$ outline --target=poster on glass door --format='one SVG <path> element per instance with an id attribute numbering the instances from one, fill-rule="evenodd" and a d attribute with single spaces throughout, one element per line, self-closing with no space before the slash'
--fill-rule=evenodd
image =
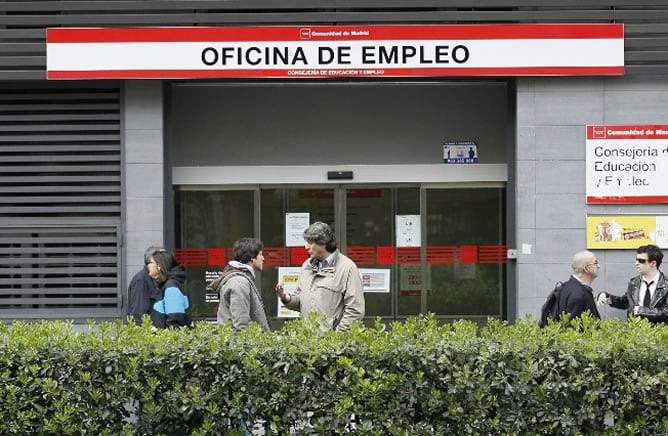
<path id="1" fill-rule="evenodd" d="M 285 229 L 286 247 L 302 247 L 306 244 L 303 238 L 303 232 L 309 225 L 310 214 L 307 212 L 303 213 L 285 213 Z"/>
<path id="2" fill-rule="evenodd" d="M 396 215 L 396 247 L 419 247 L 421 243 L 421 238 L 420 215 Z"/>
<path id="3" fill-rule="evenodd" d="M 390 293 L 390 269 L 359 268 L 359 271 L 362 279 L 363 291 L 366 293 Z"/>
<path id="4" fill-rule="evenodd" d="M 291 295 L 295 294 L 297 290 L 297 283 L 301 267 L 278 267 L 278 282 L 283 284 L 285 292 Z M 277 318 L 299 318 L 300 312 L 289 309 L 282 303 L 281 299 L 277 295 Z"/>

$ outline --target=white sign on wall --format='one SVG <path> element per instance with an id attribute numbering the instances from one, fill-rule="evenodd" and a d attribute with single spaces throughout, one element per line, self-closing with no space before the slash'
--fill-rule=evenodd
<path id="1" fill-rule="evenodd" d="M 478 157 L 477 142 L 470 140 L 468 141 L 452 141 L 446 142 L 443 146 L 443 160 L 445 164 L 473 164 L 478 162 Z"/>
<path id="2" fill-rule="evenodd" d="M 588 125 L 586 139 L 586 203 L 611 204 L 658 203 L 668 203 L 668 184 L 665 179 L 668 172 L 668 125 Z"/>

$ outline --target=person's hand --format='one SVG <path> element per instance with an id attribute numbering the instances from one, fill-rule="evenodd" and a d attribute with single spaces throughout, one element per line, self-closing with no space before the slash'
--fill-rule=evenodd
<path id="1" fill-rule="evenodd" d="M 284 288 L 283 283 L 278 283 L 275 288 L 276 293 L 283 303 L 288 303 L 291 299 L 290 293 L 286 293 Z"/>
<path id="2" fill-rule="evenodd" d="M 597 303 L 600 304 L 610 304 L 610 300 L 605 292 L 601 292 L 598 296 Z"/>
<path id="3" fill-rule="evenodd" d="M 638 315 L 640 307 L 641 306 L 638 305 L 634 306 L 633 310 L 633 314 L 636 316 Z"/>

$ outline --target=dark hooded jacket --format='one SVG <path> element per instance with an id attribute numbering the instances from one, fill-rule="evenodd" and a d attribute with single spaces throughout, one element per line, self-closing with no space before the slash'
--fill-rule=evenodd
<path id="1" fill-rule="evenodd" d="M 151 319 L 155 327 L 159 328 L 191 326 L 192 320 L 190 306 L 188 298 L 183 292 L 183 287 L 185 280 L 185 271 L 182 266 L 176 266 L 169 271 L 167 279 L 160 288 L 160 298 L 153 303 L 151 310 Z"/>
<path id="2" fill-rule="evenodd" d="M 141 324 L 143 315 L 149 315 L 153 304 L 158 300 L 162 298 L 162 293 L 160 289 L 153 279 L 149 276 L 147 267 L 145 266 L 133 277 L 128 287 L 128 315 L 133 317 L 135 324 Z"/>

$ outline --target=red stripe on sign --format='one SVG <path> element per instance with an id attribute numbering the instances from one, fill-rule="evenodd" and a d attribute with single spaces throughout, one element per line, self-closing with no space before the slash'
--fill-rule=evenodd
<path id="1" fill-rule="evenodd" d="M 580 67 L 576 66 L 574 67 L 500 67 L 476 68 L 384 68 L 382 76 L 400 77 L 407 76 L 539 76 L 596 75 L 624 75 L 624 66 L 597 67 L 585 66 Z M 367 73 L 362 76 L 368 77 Z"/>
<path id="2" fill-rule="evenodd" d="M 301 41 L 407 40 L 428 40 L 455 39 L 464 40 L 487 39 L 587 39 L 624 38 L 624 24 L 514 24 L 484 25 L 413 25 L 381 26 L 278 26 L 256 27 L 166 27 L 132 28 L 47 28 L 47 43 L 164 42 L 210 42 Z"/>
<path id="3" fill-rule="evenodd" d="M 479 264 L 503 264 L 507 263 L 507 245 L 491 245 L 489 246 L 479 246 Z"/>
<path id="4" fill-rule="evenodd" d="M 459 257 L 460 263 L 465 264 L 472 263 L 476 263 L 478 259 L 477 246 L 459 246 Z"/>
<path id="5" fill-rule="evenodd" d="M 420 247 L 397 247 L 397 263 L 401 265 L 405 265 L 420 264 Z"/>
<path id="6" fill-rule="evenodd" d="M 358 265 L 374 265 L 376 262 L 376 248 L 373 246 L 348 246 L 347 249 L 346 255 Z"/>
<path id="7" fill-rule="evenodd" d="M 457 263 L 457 246 L 427 246 L 427 264 L 453 264 Z"/>
<path id="8" fill-rule="evenodd" d="M 269 69 L 247 70 L 233 69 L 225 70 L 109 70 L 70 71 L 48 70 L 47 79 L 59 79 L 63 80 L 72 79 L 178 79 L 209 78 L 285 78 L 302 79 L 342 77 L 422 77 L 445 76 L 567 76 L 590 75 L 624 75 L 624 66 L 596 67 L 585 66 L 581 67 L 502 67 L 480 68 L 401 68 L 357 69 Z"/>
<path id="9" fill-rule="evenodd" d="M 264 259 L 264 266 L 283 266 L 288 264 L 288 260 L 289 256 L 288 252 L 288 248 L 284 247 L 264 247 L 263 251 Z"/>
<path id="10" fill-rule="evenodd" d="M 376 263 L 379 265 L 389 265 L 394 264 L 395 260 L 395 247 L 391 246 L 377 246 L 377 256 Z"/>
<path id="11" fill-rule="evenodd" d="M 600 197 L 588 196 L 586 200 L 588 204 L 631 204 L 654 203 L 668 203 L 668 196 L 604 196 Z"/>
<path id="12" fill-rule="evenodd" d="M 290 249 L 291 259 L 291 265 L 300 265 L 304 263 L 308 257 L 308 251 L 303 247 L 294 247 Z"/>
<path id="13" fill-rule="evenodd" d="M 614 140 L 639 139 L 664 139 L 668 138 L 668 125 L 587 125 L 587 139 Z"/>
<path id="14" fill-rule="evenodd" d="M 180 265 L 185 267 L 190 266 L 206 266 L 206 249 L 194 248 L 182 248 L 175 250 L 175 256 Z"/>
<path id="15" fill-rule="evenodd" d="M 208 248 L 208 266 L 223 266 L 227 264 L 226 249 L 224 248 Z"/>

